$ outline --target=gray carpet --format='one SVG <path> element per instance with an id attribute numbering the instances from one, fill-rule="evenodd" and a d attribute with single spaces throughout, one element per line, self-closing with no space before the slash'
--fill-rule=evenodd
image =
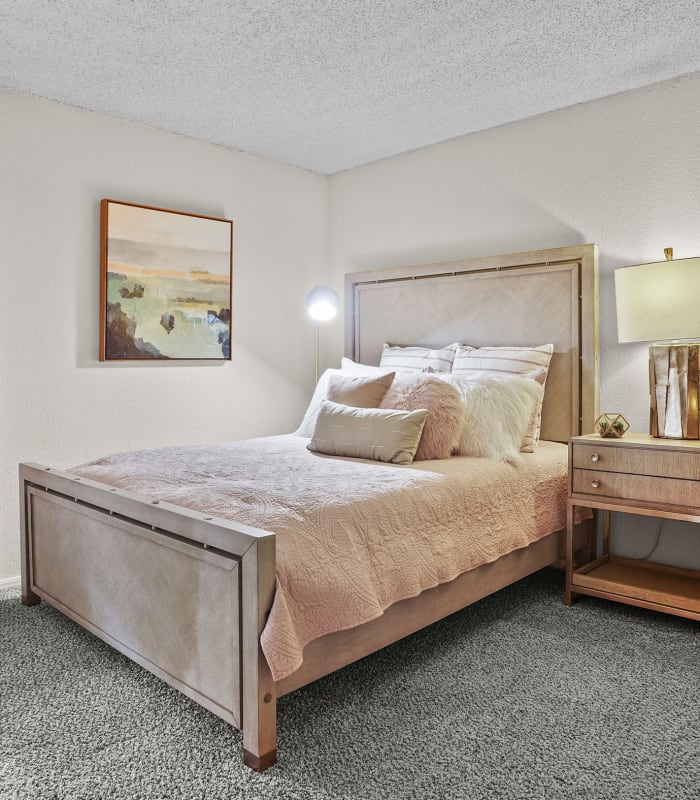
<path id="1" fill-rule="evenodd" d="M 31 609 L 20 606 L 16 590 L 0 592 L 0 797 L 33 800 L 95 798 L 297 798 L 305 800 L 428 798 L 476 800 L 557 798 L 634 800 L 698 798 L 700 775 L 700 639 L 698 623 L 586 598 L 569 610 L 562 603 L 562 574 L 546 570 L 322 681 L 282 699 L 278 706 L 279 764 L 260 776 L 242 767 L 239 733 L 84 631 L 44 603 Z"/>

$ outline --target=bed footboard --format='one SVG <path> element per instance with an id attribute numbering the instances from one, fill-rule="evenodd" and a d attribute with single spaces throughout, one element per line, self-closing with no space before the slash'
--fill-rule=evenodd
<path id="1" fill-rule="evenodd" d="M 25 605 L 46 601 L 139 664 L 242 731 L 245 764 L 263 770 L 276 761 L 276 689 L 258 641 L 272 602 L 275 582 L 275 535 L 158 501 L 35 464 L 21 464 L 20 469 L 22 601 Z"/>

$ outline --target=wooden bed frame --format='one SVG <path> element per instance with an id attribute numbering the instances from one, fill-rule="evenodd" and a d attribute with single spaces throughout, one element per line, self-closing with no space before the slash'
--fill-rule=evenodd
<path id="1" fill-rule="evenodd" d="M 20 464 L 22 603 L 32 605 L 43 599 L 123 653 L 242 731 L 245 763 L 259 772 L 276 762 L 276 699 L 462 608 L 559 559 L 562 545 L 560 531 L 411 599 L 398 602 L 377 619 L 353 629 L 324 636 L 306 646 L 302 668 L 275 684 L 258 641 L 275 593 L 275 534 L 134 494 L 37 464 Z M 543 413 L 543 438 L 558 441 L 592 430 L 598 411 L 597 281 L 597 246 L 581 246 L 354 274 L 346 276 L 346 353 L 352 359 L 377 364 L 383 342 L 442 346 L 455 340 L 474 345 L 537 345 L 552 341 L 555 345 Z"/>

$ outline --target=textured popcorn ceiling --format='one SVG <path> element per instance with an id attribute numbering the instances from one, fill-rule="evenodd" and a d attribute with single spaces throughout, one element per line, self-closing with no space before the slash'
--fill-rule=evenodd
<path id="1" fill-rule="evenodd" d="M 699 27 L 700 0 L 241 0 L 5 0 L 0 3 L 0 86 L 28 92 L 327 173 L 334 172 L 475 131 L 695 71 L 700 69 Z"/>

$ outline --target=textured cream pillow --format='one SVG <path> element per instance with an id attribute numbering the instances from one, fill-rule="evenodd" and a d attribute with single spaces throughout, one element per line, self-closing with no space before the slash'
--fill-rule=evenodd
<path id="1" fill-rule="evenodd" d="M 346 370 L 342 369 L 327 369 L 321 376 L 317 384 L 302 421 L 299 427 L 293 435 L 309 437 L 313 434 L 314 427 L 319 410 L 321 401 L 327 397 L 329 382 L 332 376 L 347 376 Z M 374 376 L 393 374 L 385 369 L 381 370 L 377 368 L 377 372 L 371 374 Z"/>
<path id="2" fill-rule="evenodd" d="M 392 384 L 395 373 L 391 372 L 375 377 L 336 375 L 329 376 L 326 398 L 334 402 L 350 406 L 364 408 L 377 408 Z"/>
<path id="3" fill-rule="evenodd" d="M 380 367 L 419 372 L 430 369 L 436 372 L 451 372 L 456 350 L 461 346 L 455 343 L 444 348 L 436 349 L 417 346 L 394 346 L 384 343 L 380 361 Z"/>
<path id="4" fill-rule="evenodd" d="M 458 445 L 462 431 L 464 411 L 460 392 L 436 375 L 413 372 L 397 373 L 393 383 L 381 402 L 380 407 L 404 410 L 412 410 L 424 408 L 428 411 L 421 439 L 414 460 L 446 459 L 450 457 Z"/>
<path id="5" fill-rule="evenodd" d="M 449 375 L 442 378 L 461 393 L 464 406 L 464 424 L 458 448 L 459 455 L 486 457 L 501 461 L 517 461 L 520 457 L 521 444 L 537 403 L 541 403 L 543 388 L 537 381 L 514 375 L 481 375 L 468 377 Z"/>
<path id="6" fill-rule="evenodd" d="M 465 376 L 477 374 L 500 375 L 521 375 L 536 381 L 544 387 L 554 347 L 551 343 L 536 347 L 482 347 L 477 349 L 461 345 L 457 347 L 451 374 Z M 533 412 L 521 446 L 521 452 L 533 452 L 540 438 L 542 400 Z"/>
<path id="7" fill-rule="evenodd" d="M 410 464 L 414 459 L 427 413 L 425 409 L 408 412 L 393 410 L 357 408 L 343 405 L 322 399 L 313 435 L 307 446 L 309 450 L 330 455 L 369 459 L 399 464 Z"/>

